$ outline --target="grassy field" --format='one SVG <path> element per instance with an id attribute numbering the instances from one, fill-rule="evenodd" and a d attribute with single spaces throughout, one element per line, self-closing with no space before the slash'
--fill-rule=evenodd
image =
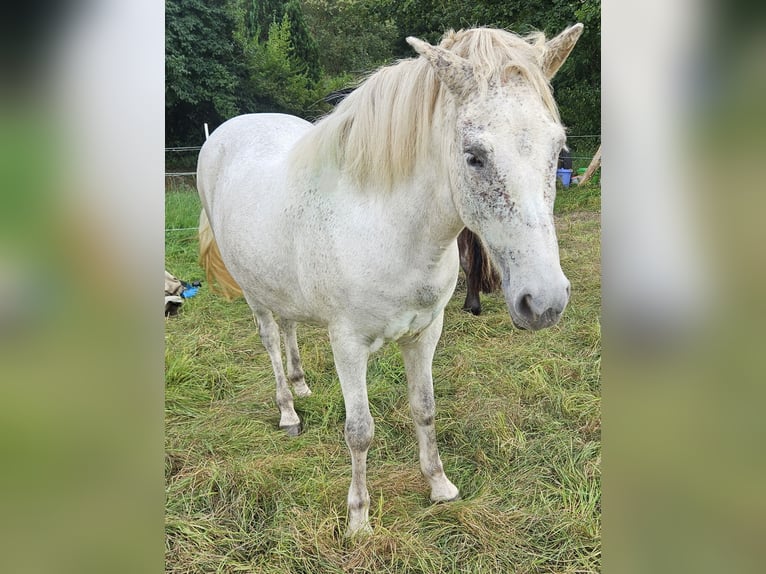
<path id="1" fill-rule="evenodd" d="M 461 491 L 461 501 L 433 506 L 428 500 L 429 488 L 420 473 L 401 357 L 395 344 L 386 346 L 372 357 L 368 371 L 369 398 L 376 427 L 367 467 L 374 535 L 355 544 L 343 538 L 350 460 L 343 437 L 344 407 L 326 332 L 309 326 L 298 329 L 305 374 L 314 395 L 294 401 L 304 427 L 303 435 L 291 439 L 278 430 L 273 373 L 244 300 L 227 302 L 204 287 L 184 305 L 179 316 L 166 321 L 166 571 L 171 572 L 219 572 L 328 573 L 345 572 L 448 573 L 575 573 L 600 571 L 600 191 L 596 186 L 560 190 L 556 208 L 563 269 L 572 283 L 572 300 L 559 326 L 533 334 L 513 329 L 501 293 L 482 296 L 483 314 L 477 318 L 460 310 L 466 292 L 462 278 L 445 315 L 444 332 L 433 363 L 439 446 L 446 473 Z M 200 204 L 193 190 L 182 187 L 166 195 L 166 227 L 179 230 L 166 232 L 166 268 L 185 280 L 204 279 L 197 258 L 196 227 Z"/>

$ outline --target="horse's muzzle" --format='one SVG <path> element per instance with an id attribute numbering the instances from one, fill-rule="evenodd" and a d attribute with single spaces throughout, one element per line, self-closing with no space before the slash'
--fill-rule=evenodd
<path id="1" fill-rule="evenodd" d="M 511 315 L 512 322 L 515 327 L 521 330 L 528 330 L 535 331 L 550 327 L 558 323 L 562 313 L 554 311 L 553 309 L 548 309 L 543 315 L 521 322 L 516 319 Z"/>
<path id="2" fill-rule="evenodd" d="M 513 324 L 520 329 L 534 331 L 550 327 L 558 323 L 568 302 L 570 293 L 570 286 L 567 280 L 564 296 L 543 303 L 540 299 L 536 300 L 530 293 L 523 293 L 513 302 L 510 313 Z"/>

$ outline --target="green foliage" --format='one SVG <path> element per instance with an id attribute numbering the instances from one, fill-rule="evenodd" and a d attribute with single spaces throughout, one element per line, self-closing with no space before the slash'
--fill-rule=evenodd
<path id="1" fill-rule="evenodd" d="M 311 72 L 311 67 L 300 57 L 292 31 L 294 25 L 286 13 L 280 22 L 271 23 L 266 41 L 260 41 L 258 33 L 244 50 L 250 75 L 246 83 L 246 90 L 252 94 L 254 109 L 265 112 L 279 112 L 312 118 L 327 112 L 330 108 L 323 100 L 325 95 L 349 83 L 351 79 L 347 74 L 334 77 L 323 75 L 316 81 Z"/>
<path id="2" fill-rule="evenodd" d="M 314 81 L 318 80 L 321 72 L 319 64 L 319 50 L 313 35 L 308 29 L 304 16 L 302 4 L 299 0 L 233 0 L 237 17 L 237 26 L 235 32 L 235 36 L 241 45 L 246 46 L 253 40 L 263 43 L 268 42 L 271 26 L 282 22 L 286 16 L 290 22 L 290 35 L 293 54 L 306 65 L 308 76 Z"/>
<path id="3" fill-rule="evenodd" d="M 202 141 L 202 123 L 209 123 L 211 130 L 227 119 L 241 113 L 261 111 L 282 111 L 303 116 L 316 115 L 327 110 L 316 103 L 326 94 L 319 91 L 334 83 L 331 78 L 324 78 L 319 63 L 318 48 L 306 25 L 300 2 L 277 0 L 262 2 L 251 0 L 166 0 L 166 142 L 170 145 L 191 145 Z"/>
<path id="4" fill-rule="evenodd" d="M 279 22 L 284 14 L 283 8 L 284 0 L 235 0 L 239 9 L 244 16 L 244 22 L 249 38 L 255 37 L 262 42 L 268 40 L 268 31 L 272 23 Z"/>
<path id="5" fill-rule="evenodd" d="M 522 35 L 539 29 L 549 37 L 561 32 L 564 28 L 577 22 L 584 22 L 585 30 L 576 47 L 565 64 L 552 81 L 563 122 L 573 134 L 600 134 L 600 0 L 530 0 L 507 2 L 477 2 L 470 0 L 407 0 L 400 2 L 393 0 L 385 0 L 379 4 L 385 15 L 393 19 L 399 31 L 398 56 L 412 56 L 411 48 L 403 40 L 408 35 L 414 35 L 433 43 L 438 42 L 445 30 L 450 28 L 457 29 L 475 26 L 488 26 L 508 29 Z"/>
<path id="6" fill-rule="evenodd" d="M 166 142 L 171 143 L 197 143 L 203 138 L 202 123 L 207 122 L 216 124 L 239 113 L 242 109 L 239 94 L 241 70 L 236 58 L 235 43 L 231 33 L 234 25 L 234 18 L 228 0 L 166 0 L 166 57 L 165 61 L 166 79 L 165 101 L 166 111 Z"/>
<path id="7" fill-rule="evenodd" d="M 291 27 L 289 19 L 285 14 L 280 23 L 271 23 L 266 41 L 262 42 L 255 38 L 248 48 L 247 53 L 250 72 L 249 83 L 250 91 L 254 94 L 260 111 L 281 111 L 299 115 L 310 101 L 309 80 L 305 64 L 296 56 L 291 34 Z"/>
<path id="8" fill-rule="evenodd" d="M 292 47 L 294 56 L 306 66 L 305 72 L 308 78 L 312 81 L 317 81 L 320 77 L 319 54 L 317 43 L 308 28 L 305 20 L 301 3 L 297 0 L 290 0 L 284 7 L 284 18 L 288 19 L 290 23 L 290 40 Z"/>
<path id="9" fill-rule="evenodd" d="M 321 101 L 329 92 L 362 77 L 366 73 L 395 58 L 415 56 L 403 38 L 411 34 L 436 43 L 446 29 L 485 26 L 505 28 L 522 34 L 538 29 L 551 36 L 577 21 L 585 23 L 585 31 L 572 55 L 552 81 L 563 120 L 571 134 L 600 134 L 600 0 L 517 0 L 509 2 L 453 0 L 166 0 L 166 140 L 169 145 L 192 145 L 200 142 L 202 122 L 207 122 L 212 129 L 226 119 L 242 112 L 281 111 L 312 119 L 330 109 Z"/>
<path id="10" fill-rule="evenodd" d="M 325 72 L 333 76 L 351 72 L 359 75 L 376 68 L 392 59 L 399 32 L 393 19 L 380 14 L 376 7 L 380 3 L 373 0 L 304 0 L 303 5 L 308 27 L 321 48 L 320 61 Z"/>
<path id="11" fill-rule="evenodd" d="M 600 59 L 601 25 L 600 0 L 581 0 L 580 5 L 574 13 L 574 20 L 584 23 L 585 29 L 583 34 L 568 60 L 554 79 L 555 95 L 561 112 L 562 120 L 572 134 L 601 134 L 601 93 L 600 84 L 601 72 Z"/>

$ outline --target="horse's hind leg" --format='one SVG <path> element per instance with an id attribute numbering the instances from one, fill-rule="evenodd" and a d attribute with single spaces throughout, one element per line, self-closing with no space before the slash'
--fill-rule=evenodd
<path id="1" fill-rule="evenodd" d="M 443 319 L 442 312 L 428 328 L 417 336 L 399 342 L 403 357 L 407 377 L 409 400 L 419 446 L 420 469 L 432 488 L 430 497 L 433 502 L 444 502 L 457 499 L 460 495 L 456 486 L 446 477 L 438 451 L 434 421 L 435 415 L 435 404 L 432 375 L 432 362 L 435 349 L 441 334 Z"/>
<path id="2" fill-rule="evenodd" d="M 283 333 L 286 354 L 287 372 L 287 379 L 293 387 L 295 394 L 299 397 L 305 397 L 311 395 L 311 391 L 307 385 L 305 379 L 305 375 L 302 366 L 297 341 L 297 326 L 295 322 L 291 321 L 280 321 L 280 325 Z"/>
<path id="3" fill-rule="evenodd" d="M 280 413 L 279 428 L 285 430 L 289 436 L 296 436 L 301 432 L 300 420 L 294 408 L 292 393 L 289 389 L 283 366 L 280 345 L 279 329 L 271 311 L 254 310 L 254 314 L 262 342 L 269 355 L 276 380 L 276 400 Z"/>

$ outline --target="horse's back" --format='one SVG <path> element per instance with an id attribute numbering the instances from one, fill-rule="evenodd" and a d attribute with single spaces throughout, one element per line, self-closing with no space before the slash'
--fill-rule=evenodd
<path id="1" fill-rule="evenodd" d="M 203 145 L 199 155 L 197 172 L 198 186 L 206 211 L 211 215 L 211 204 L 215 201 L 212 197 L 234 184 L 238 179 L 251 177 L 256 173 L 260 178 L 268 174 L 270 166 L 283 162 L 292 146 L 311 127 L 310 123 L 300 118 L 284 114 L 263 113 L 265 114 L 248 114 L 235 117 L 225 122 L 214 131 Z"/>
<path id="2" fill-rule="evenodd" d="M 286 153 L 290 148 L 311 126 L 309 122 L 298 117 L 285 114 L 271 113 L 259 113 L 236 116 L 225 122 L 215 130 L 204 144 L 200 153 L 200 161 L 204 161 L 205 156 L 213 149 L 224 147 L 227 154 L 247 153 L 256 157 L 264 157 L 282 154 Z"/>

